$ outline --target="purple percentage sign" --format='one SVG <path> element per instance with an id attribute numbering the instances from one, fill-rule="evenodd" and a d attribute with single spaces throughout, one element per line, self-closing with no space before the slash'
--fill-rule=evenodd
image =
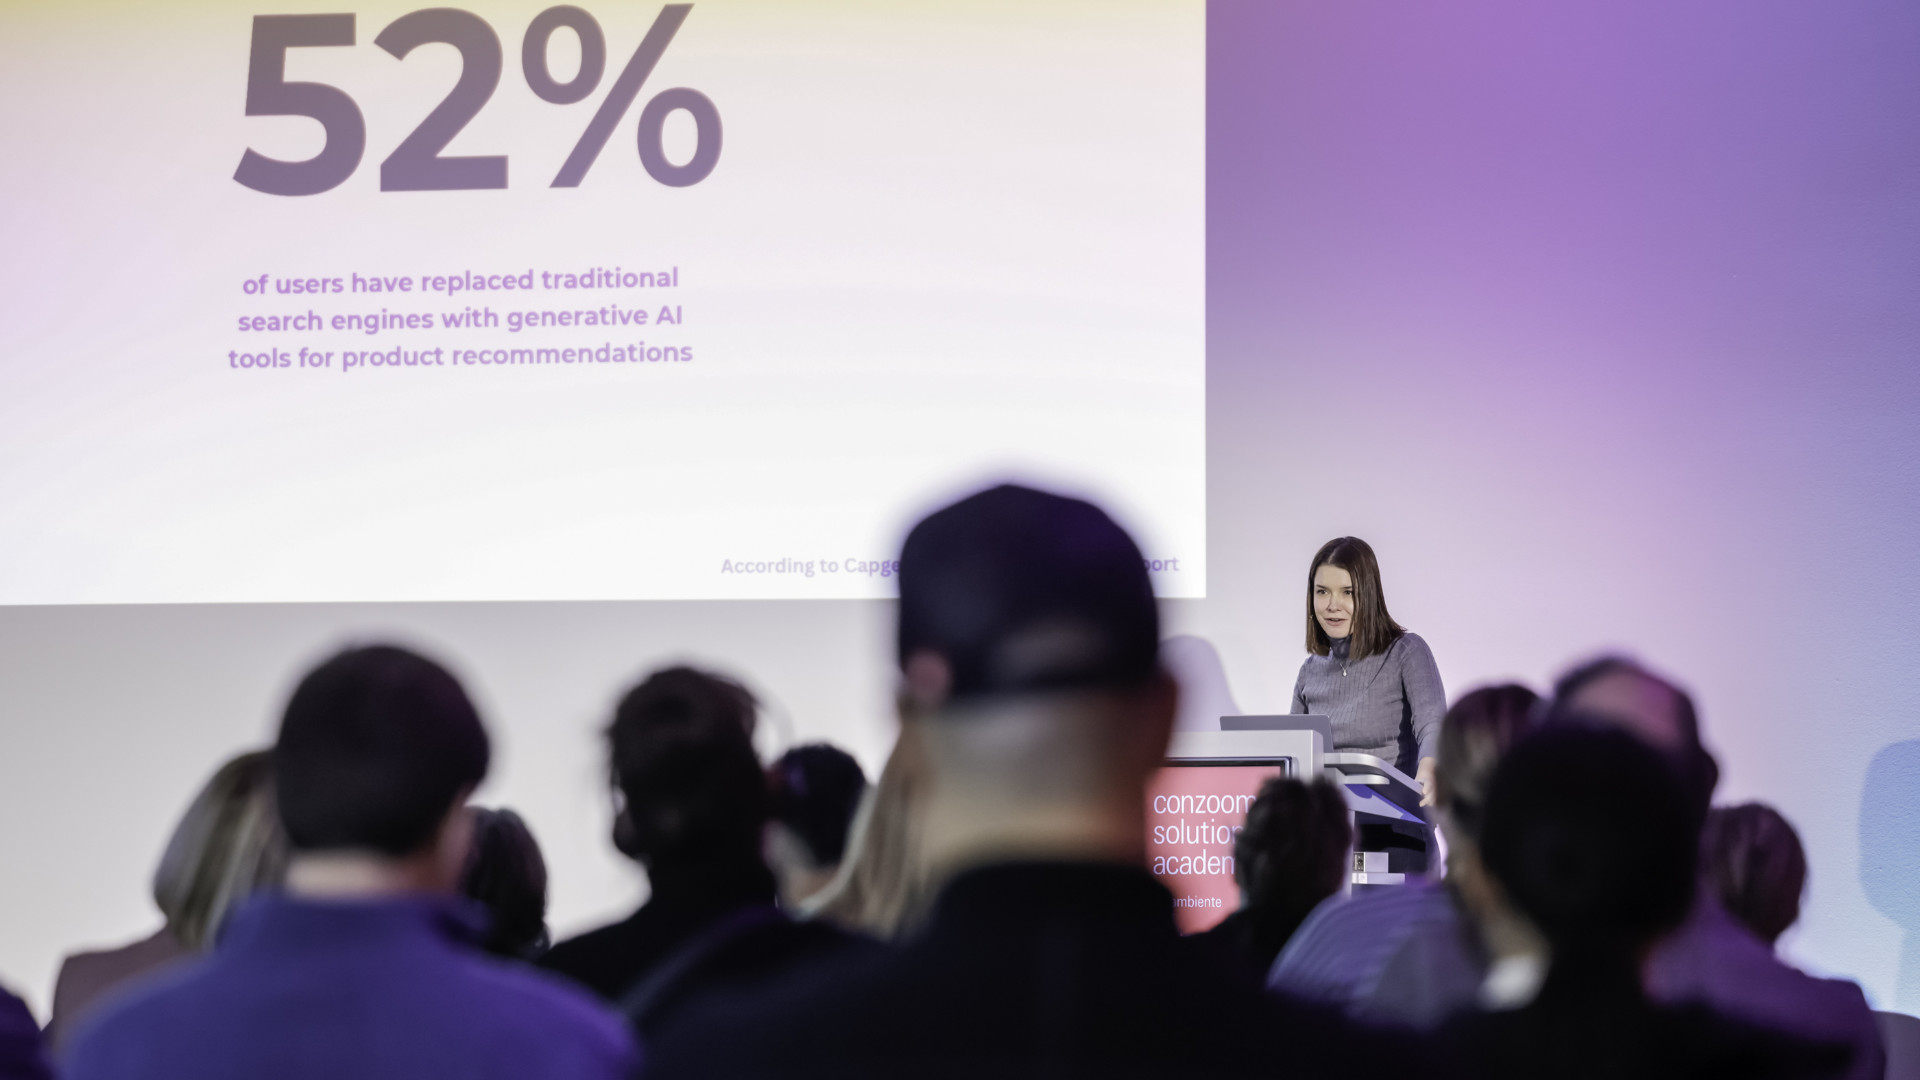
<path id="1" fill-rule="evenodd" d="M 678 86 L 655 95 L 641 111 L 637 132 L 639 156 L 648 174 L 662 184 L 681 188 L 698 183 L 712 173 L 721 152 L 722 122 L 712 101 L 696 90 Z M 577 103 L 593 91 L 605 69 L 605 40 L 597 22 L 581 8 L 563 5 L 544 10 L 527 29 L 522 51 L 523 69 L 530 87 L 541 99 L 558 104 Z M 577 187 L 636 98 L 640 90 L 691 10 L 692 4 L 671 4 L 664 6 L 554 179 L 551 187 Z M 573 80 L 564 84 L 554 81 L 547 64 L 547 45 L 553 33 L 562 27 L 572 30 L 580 40 L 581 64 Z M 666 158 L 662 141 L 666 118 L 676 110 L 685 110 L 696 123 L 696 151 L 686 164 L 676 165 Z"/>

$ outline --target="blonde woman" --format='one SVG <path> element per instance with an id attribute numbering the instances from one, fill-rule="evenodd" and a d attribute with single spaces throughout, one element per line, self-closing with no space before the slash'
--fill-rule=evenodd
<path id="1" fill-rule="evenodd" d="M 803 914 L 884 939 L 893 939 L 912 927 L 930 899 L 929 874 L 923 860 L 917 807 L 924 783 L 919 766 L 914 727 L 906 723 L 875 785 L 867 791 L 851 826 L 845 856 L 834 880 L 806 904 Z"/>
<path id="2" fill-rule="evenodd" d="M 257 890 L 279 887 L 284 873 L 286 848 L 274 807 L 268 754 L 253 750 L 224 763 L 194 799 L 175 828 L 154 875 L 151 894 L 166 923 L 159 931 L 140 941 L 116 949 L 75 954 L 65 959 L 58 975 L 48 1035 L 55 1046 L 81 1015 L 124 983 L 210 949 L 228 912 Z"/>

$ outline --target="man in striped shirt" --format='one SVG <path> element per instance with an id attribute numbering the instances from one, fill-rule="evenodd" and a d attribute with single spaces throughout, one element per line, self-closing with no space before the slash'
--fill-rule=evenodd
<path id="1" fill-rule="evenodd" d="M 1281 952 L 1269 977 L 1269 987 L 1300 997 L 1338 1005 L 1359 1017 L 1432 1029 L 1456 1009 L 1475 1003 L 1489 970 L 1489 951 L 1478 928 L 1462 909 L 1461 888 L 1472 888 L 1479 880 L 1475 845 L 1481 802 L 1499 758 L 1530 727 L 1537 696 L 1521 685 L 1487 687 L 1467 694 L 1447 712 L 1439 738 L 1435 796 L 1440 819 L 1450 846 L 1448 881 L 1430 879 L 1376 890 L 1347 899 L 1333 897 L 1315 909 Z M 1530 943 L 1524 926 L 1510 929 L 1522 947 Z M 1527 956 L 1528 948 L 1495 950 Z"/>

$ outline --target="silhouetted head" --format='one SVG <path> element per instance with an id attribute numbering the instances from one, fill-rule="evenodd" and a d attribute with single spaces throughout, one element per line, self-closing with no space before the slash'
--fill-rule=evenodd
<path id="1" fill-rule="evenodd" d="M 272 757 L 278 808 L 289 844 L 297 852 L 343 850 L 397 857 L 413 855 L 434 842 L 449 815 L 485 776 L 489 765 L 489 743 L 476 711 L 458 681 L 438 664 L 407 650 L 388 645 L 347 649 L 315 669 L 297 687 L 286 709 Z"/>
<path id="2" fill-rule="evenodd" d="M 1770 945 L 1797 920 L 1807 876 L 1806 855 L 1792 824 L 1771 807 L 1755 802 L 1713 809 L 1708 815 L 1701 842 L 1701 860 L 1708 880 L 1726 910 Z"/>
<path id="3" fill-rule="evenodd" d="M 822 868 L 837 865 L 845 854 L 847 831 L 867 786 L 865 774 L 854 757 L 833 746 L 824 743 L 799 746 L 784 753 L 769 770 L 771 819 L 792 832 L 801 841 L 814 866 Z"/>
<path id="4" fill-rule="evenodd" d="M 923 708 L 993 697 L 1096 688 L 1138 688 L 1158 675 L 1159 624 L 1157 606 L 1139 547 L 1107 514 L 1089 502 L 1005 484 L 973 495 L 926 517 L 907 535 L 900 562 L 898 652 L 909 696 Z"/>
<path id="5" fill-rule="evenodd" d="M 771 806 L 765 848 L 768 864 L 779 881 L 782 899 L 791 906 L 806 901 L 828 885 L 846 852 L 851 826 L 867 788 L 867 780 L 857 761 L 844 751 L 826 744 L 810 744 L 788 750 L 768 771 Z"/>
<path id="6" fill-rule="evenodd" d="M 1470 839 L 1478 834 L 1488 786 L 1503 755 L 1534 725 L 1538 696 L 1528 688 L 1514 683 L 1478 688 L 1459 698 L 1445 715 L 1441 729 L 1436 770 L 1436 802 L 1449 814 L 1449 837 L 1463 835 Z"/>
<path id="7" fill-rule="evenodd" d="M 545 952 L 550 942 L 546 921 L 548 873 L 540 847 L 522 818 L 510 809 L 475 809 L 471 851 L 459 885 L 459 893 L 484 905 L 489 915 L 488 934 L 483 946 L 493 955 L 530 961 Z"/>
<path id="8" fill-rule="evenodd" d="M 287 847 L 274 804 L 270 756 L 265 750 L 240 754 L 223 765 L 195 797 L 172 834 L 152 881 L 153 896 L 174 938 L 190 950 L 201 951 L 212 946 L 227 913 L 256 891 L 275 889 L 283 882 Z"/>
<path id="9" fill-rule="evenodd" d="M 1718 764 L 1704 746 L 1695 707 L 1691 697 L 1671 681 L 1653 673 L 1635 661 L 1617 656 L 1604 656 L 1571 669 L 1556 682 L 1547 722 L 1569 721 L 1624 729 L 1667 757 L 1680 774 L 1689 791 L 1698 817 L 1704 818 L 1719 777 Z"/>
<path id="10" fill-rule="evenodd" d="M 1263 783 L 1234 842 L 1234 875 L 1246 907 L 1271 911 L 1296 927 L 1317 904 L 1338 891 L 1351 863 L 1352 830 L 1345 799 L 1339 788 L 1322 776 L 1309 783 L 1283 776 Z"/>
<path id="11" fill-rule="evenodd" d="M 1162 764 L 1178 703 L 1178 689 L 1158 663 L 1158 610 L 1139 547 L 1106 513 L 1084 501 L 1015 486 L 1001 486 L 970 496 L 927 517 L 908 534 L 901 557 L 898 650 L 903 673 L 901 705 L 926 767 L 925 845 L 929 866 L 951 867 L 1008 856 L 1130 860 L 1144 850 L 1144 816 L 1139 811 L 1148 779 Z"/>
<path id="12" fill-rule="evenodd" d="M 1637 963 L 1644 950 L 1683 919 L 1692 899 L 1699 834 L 1688 792 L 1668 759 L 1620 728 L 1567 723 L 1544 726 L 1515 745 L 1499 765 L 1488 791 L 1479 843 L 1483 862 L 1513 904 L 1541 931 L 1551 945 L 1555 974 L 1604 967 L 1620 972 Z"/>
<path id="13" fill-rule="evenodd" d="M 752 740 L 758 706 L 752 694 L 732 679 L 686 667 L 671 667 L 652 674 L 623 697 L 608 730 L 612 779 L 625 804 L 616 824 L 616 845 L 652 870 L 708 862 L 758 861 L 761 836 L 767 813 L 766 782 Z"/>

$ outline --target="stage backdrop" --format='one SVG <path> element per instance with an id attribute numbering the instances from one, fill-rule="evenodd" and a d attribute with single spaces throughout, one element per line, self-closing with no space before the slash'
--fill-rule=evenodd
<path id="1" fill-rule="evenodd" d="M 1811 7 L 1729 1 L 1342 3 L 1212 3 L 1205 22 L 1206 417 L 1204 489 L 1122 499 L 1132 522 L 1172 521 L 1205 498 L 1205 597 L 1162 580 L 1172 629 L 1212 640 L 1243 710 L 1283 711 L 1300 658 L 1305 563 L 1319 542 L 1349 532 L 1374 542 L 1395 616 L 1428 638 L 1453 693 L 1494 678 L 1543 683 L 1566 662 L 1600 649 L 1630 649 L 1691 686 L 1724 771 L 1723 799 L 1768 799 L 1800 827 L 1813 864 L 1805 915 L 1785 949 L 1812 970 L 1858 977 L 1878 1005 L 1920 1012 L 1920 670 L 1919 472 L 1920 220 L 1920 13 L 1892 0 Z M 155 924 L 144 882 L 176 813 L 221 757 L 264 740 L 296 671 L 344 641 L 394 636 L 442 653 L 470 680 L 499 740 L 499 768 L 480 798 L 524 811 L 547 849 L 561 934 L 622 913 L 645 885 L 610 849 L 597 734 L 621 685 L 664 660 L 695 659 L 741 673 L 769 702 L 766 749 L 828 737 L 877 767 L 891 738 L 885 599 L 8 606 L 0 619 L 0 975 L 44 1009 L 60 952 L 140 936 Z M 35 567 L 102 566 L 150 584 L 149 550 L 88 517 L 60 518 L 63 479 L 100 480 L 99 469 L 52 455 L 0 464 L 37 502 L 0 509 L 0 520 L 38 547 L 0 552 L 10 589 L 32 586 Z M 239 271 L 208 283 L 164 268 L 196 256 L 170 232 L 170 204 L 104 203 L 162 297 L 232 285 L 231 318 L 247 314 Z M 1075 168 L 1111 103 L 1097 94 L 1083 117 L 1061 116 L 1053 153 L 995 161 L 1005 186 Z M 25 104 L 71 90 L 49 58 L 0 68 L 9 138 L 63 113 Z M 152 423 L 129 398 L 114 410 L 11 416 L 83 449 Z M 173 10 L 243 51 L 257 10 L 128 4 L 100 8 L 99 34 Z M 926 500 L 852 487 L 867 552 Z M 205 124 L 255 138 L 241 110 L 245 65 L 227 58 Z M 410 123 L 368 115 L 369 154 L 347 186 L 378 206 L 379 159 Z M 1106 492 L 1118 475 L 1010 455 L 996 464 Z M 1095 5 L 1045 8 L 1097 45 L 1128 24 Z M 61 132 L 90 170 L 144 168 L 93 132 Z M 1067 402 L 1113 403 L 1114 377 L 1094 365 L 1064 372 Z M 606 10 L 609 83 L 650 23 Z M 69 323 L 114 336 L 137 283 L 114 278 L 120 305 L 70 310 Z M 642 179 L 630 111 L 595 167 Z M 7 332 L 46 316 L 20 300 L 35 285 L 8 263 Z M 152 58 L 151 125 L 197 126 L 156 108 L 179 73 Z M 1001 317 L 1073 292 L 1018 279 Z M 598 98 L 565 107 L 552 154 L 563 158 Z M 729 125 L 737 114 L 721 83 L 675 73 L 671 84 L 701 89 Z M 268 530 L 290 507 L 231 506 L 223 520 Z M 750 150 L 734 124 L 702 193 Z M 61 551 L 59 531 L 85 528 L 123 548 Z M 11 343 L 0 369 L 52 354 L 43 335 Z M 62 232 L 41 221 L 34 241 L 52 261 L 73 258 Z M 923 10 L 982 20 L 1026 8 L 941 4 Z M 256 582 L 291 588 L 259 554 L 234 553 Z M 775 307 L 807 281 L 769 278 L 757 299 Z M 1092 170 L 1085 199 L 1105 199 L 1128 178 Z M 841 42 L 838 62 L 880 64 L 857 35 Z M 139 372 L 137 338 L 97 360 Z M 1168 438 L 1172 418 L 1143 410 L 1140 438 Z M 325 373 L 335 383 L 424 373 L 383 369 Z M 672 49 L 692 48 L 707 5 L 698 3 Z M 1113 329 L 1098 319 L 1058 340 L 1070 348 Z M 936 489 L 998 465 L 958 460 Z M 56 18 L 50 4 L 9 9 L 6 21 Z M 1076 79 L 1072 58 L 1049 48 L 1037 59 Z M 360 54 L 388 21 L 386 9 L 360 27 Z M 820 5 L 856 23 L 880 6 Z M 206 468 L 251 475 L 203 446 Z M 949 343 L 903 338 L 913 360 Z M 511 78 L 524 16 L 504 38 Z M 891 468 L 884 444 L 848 456 Z M 37 161 L 49 185 L 75 164 Z M 418 471 L 420 458 L 399 454 L 382 468 Z M 987 193 L 953 190 L 954 213 Z M 9 208 L 24 166 L 9 157 Z M 314 146 L 258 145 L 289 157 Z"/>

